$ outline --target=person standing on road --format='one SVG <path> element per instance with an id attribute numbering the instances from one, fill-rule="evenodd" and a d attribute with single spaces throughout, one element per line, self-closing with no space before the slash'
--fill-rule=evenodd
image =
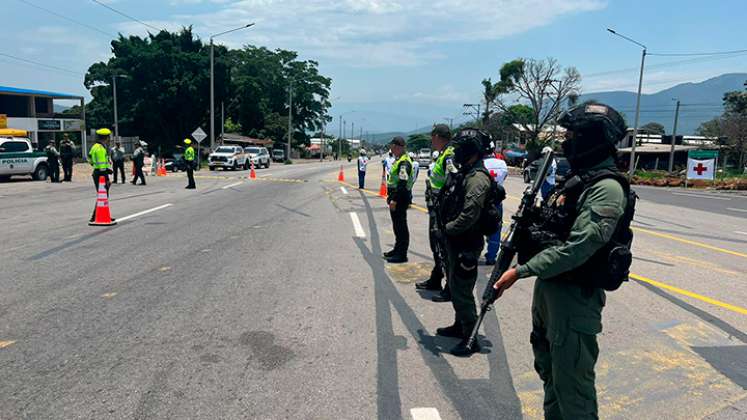
<path id="1" fill-rule="evenodd" d="M 73 164 L 73 160 L 75 153 L 75 149 L 74 145 L 70 139 L 68 134 L 64 134 L 62 142 L 60 146 L 60 152 L 62 164 L 64 175 L 63 181 L 70 182 L 72 181 Z"/>
<path id="2" fill-rule="evenodd" d="M 108 197 L 110 186 L 110 180 L 109 176 L 112 171 L 109 162 L 109 158 L 107 152 L 107 146 L 111 134 L 111 130 L 107 128 L 101 128 L 96 131 L 96 140 L 89 153 L 88 158 L 89 162 L 93 168 L 92 177 L 94 184 L 95 190 L 98 191 L 99 185 L 99 179 L 102 175 L 105 179 L 105 186 Z M 96 203 L 89 222 L 94 222 L 96 210 Z"/>
<path id="3" fill-rule="evenodd" d="M 541 193 L 543 200 L 547 200 L 549 196 L 551 191 L 555 188 L 556 182 L 557 163 L 555 159 L 553 159 L 548 174 L 541 187 Z M 552 150 L 552 148 L 548 146 L 543 148 L 542 153 L 543 155 Z"/>
<path id="4" fill-rule="evenodd" d="M 196 166 L 195 151 L 191 145 L 192 141 L 189 139 L 185 139 L 184 141 L 186 148 L 184 153 L 184 157 L 186 165 L 186 169 L 188 178 L 188 185 L 184 188 L 189 189 L 195 189 L 196 187 L 194 179 L 194 170 Z"/>
<path id="5" fill-rule="evenodd" d="M 61 182 L 59 178 L 59 160 L 60 154 L 55 147 L 54 140 L 51 140 L 45 148 L 45 152 L 47 157 L 47 163 L 50 170 L 50 182 L 55 183 Z"/>
<path id="6" fill-rule="evenodd" d="M 599 351 L 596 335 L 602 331 L 602 312 L 606 299 L 604 289 L 614 290 L 612 283 L 626 279 L 631 257 L 630 252 L 620 261 L 619 235 L 628 231 L 635 203 L 635 193 L 630 191 L 628 181 L 618 173 L 615 166 L 616 144 L 626 133 L 625 121 L 615 110 L 605 105 L 588 103 L 569 109 L 557 122 L 569 131 L 562 147 L 571 169 L 564 186 L 544 208 L 537 221 L 542 228 L 542 239 L 553 234 L 555 239 L 539 241 L 537 253 L 520 258 L 520 265 L 506 271 L 494 285 L 499 297 L 519 279 L 537 275 L 532 300 L 532 330 L 530 338 L 534 355 L 534 366 L 544 384 L 544 418 L 561 419 L 597 419 L 598 411 L 594 370 Z M 632 236 L 627 240 L 628 252 Z"/>
<path id="7" fill-rule="evenodd" d="M 491 176 L 492 180 L 499 186 L 503 186 L 504 182 L 508 175 L 508 167 L 503 159 L 498 158 L 494 150 L 494 143 L 491 141 L 485 145 L 485 155 L 483 159 L 484 166 Z M 501 229 L 487 237 L 487 248 L 485 256 L 485 265 L 494 265 L 500 247 L 501 235 Z M 502 203 L 499 203 L 497 209 L 502 219 L 503 212 Z"/>
<path id="8" fill-rule="evenodd" d="M 369 160 L 367 156 L 367 152 L 363 149 L 360 150 L 358 161 L 358 177 L 359 189 L 365 189 L 365 182 L 366 170 Z"/>
<path id="9" fill-rule="evenodd" d="M 406 152 L 406 143 L 403 137 L 397 136 L 390 143 L 392 154 L 397 160 L 393 163 L 387 187 L 388 194 L 387 198 L 395 237 L 395 244 L 392 250 L 383 254 L 389 263 L 403 263 L 408 261 L 407 254 L 409 246 L 409 231 L 407 223 L 407 210 L 411 204 L 412 196 L 411 192 L 414 180 L 412 162 Z"/>
<path id="10" fill-rule="evenodd" d="M 408 155 L 410 158 L 413 164 L 413 184 L 417 183 L 417 179 L 419 174 L 420 166 L 418 160 L 417 162 L 417 157 L 415 153 L 411 152 Z"/>
<path id="11" fill-rule="evenodd" d="M 121 145 L 119 141 L 115 141 L 115 146 L 110 149 L 110 154 L 111 160 L 113 167 L 113 183 L 116 184 L 118 180 L 118 170 L 121 175 L 121 183 L 123 184 L 126 182 L 124 168 L 124 158 L 125 150 Z"/>
<path id="12" fill-rule="evenodd" d="M 479 255 L 483 247 L 483 232 L 479 223 L 492 188 L 492 181 L 482 162 L 486 134 L 474 129 L 465 129 L 458 133 L 454 145 L 454 161 L 459 167 L 458 173 L 450 177 L 441 194 L 439 209 L 439 216 L 444 224 L 444 229 L 438 233 L 446 238 L 448 265 L 448 281 L 455 313 L 455 322 L 447 327 L 437 329 L 436 335 L 461 339 L 460 343 L 449 351 L 455 356 L 467 356 L 480 350 L 479 342 L 467 348 L 467 340 L 477 321 L 477 312 L 473 290 L 477 279 Z"/>
<path id="13" fill-rule="evenodd" d="M 434 266 L 428 279 L 422 282 L 416 283 L 416 289 L 439 291 L 439 294 L 430 298 L 435 302 L 447 302 L 452 300 L 447 281 L 442 290 L 441 282 L 446 274 L 445 266 L 447 262 L 441 259 L 442 255 L 439 251 L 439 245 L 442 252 L 446 251 L 442 238 L 438 238 L 437 214 L 439 210 L 436 206 L 439 201 L 437 198 L 445 184 L 449 173 L 457 172 L 453 162 L 454 150 L 450 143 L 451 139 L 451 129 L 445 124 L 436 124 L 431 133 L 431 145 L 435 155 L 426 185 L 426 200 L 429 206 L 429 241 L 434 261 Z M 442 256 L 447 260 L 446 255 Z"/>
<path id="14" fill-rule="evenodd" d="M 137 185 L 138 177 L 140 180 L 142 185 L 146 185 L 146 183 L 143 171 L 145 152 L 144 147 L 148 145 L 143 141 L 138 142 L 138 146 L 133 153 L 133 162 L 135 174 L 131 182 L 133 185 Z M 116 177 L 116 171 L 115 174 Z"/>

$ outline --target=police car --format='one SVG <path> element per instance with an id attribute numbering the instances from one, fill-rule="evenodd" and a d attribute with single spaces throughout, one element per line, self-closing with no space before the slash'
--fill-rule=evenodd
<path id="1" fill-rule="evenodd" d="M 0 129 L 0 180 L 7 181 L 12 175 L 32 175 L 33 179 L 38 180 L 45 180 L 49 173 L 49 169 L 45 152 L 35 152 L 26 132 L 22 130 L 4 129 Z"/>

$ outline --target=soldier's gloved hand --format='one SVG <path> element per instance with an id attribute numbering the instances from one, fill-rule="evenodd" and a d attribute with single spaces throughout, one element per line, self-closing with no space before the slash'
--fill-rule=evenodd
<path id="1" fill-rule="evenodd" d="M 443 240 L 444 236 L 440 229 L 433 229 L 432 228 L 431 233 L 436 240 Z"/>

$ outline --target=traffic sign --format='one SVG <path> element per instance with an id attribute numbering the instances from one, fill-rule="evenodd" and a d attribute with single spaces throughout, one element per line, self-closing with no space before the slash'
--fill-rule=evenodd
<path id="1" fill-rule="evenodd" d="M 207 137 L 207 134 L 200 128 L 202 127 L 198 127 L 192 134 L 192 137 L 199 143 Z"/>

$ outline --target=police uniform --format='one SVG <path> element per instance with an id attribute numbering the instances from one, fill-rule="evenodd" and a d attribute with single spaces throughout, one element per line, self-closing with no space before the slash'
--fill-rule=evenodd
<path id="1" fill-rule="evenodd" d="M 59 177 L 59 161 L 60 153 L 56 149 L 52 141 L 46 146 L 45 151 L 47 156 L 47 160 L 48 166 L 50 170 L 50 180 L 52 183 L 56 183 L 60 182 Z"/>
<path id="2" fill-rule="evenodd" d="M 63 182 L 64 181 L 70 182 L 72 179 L 73 163 L 74 153 L 74 146 L 72 142 L 69 138 L 65 138 L 60 146 L 60 152 L 64 176 Z"/>
<path id="3" fill-rule="evenodd" d="M 414 183 L 413 168 L 412 161 L 405 151 L 397 158 L 392 165 L 387 187 L 387 203 L 396 202 L 395 209 L 390 211 L 395 239 L 395 244 L 393 250 L 385 254 L 389 262 L 406 262 L 409 245 L 409 229 L 407 223 L 407 210 L 412 200 L 412 196 L 411 191 Z M 396 137 L 391 143 L 404 147 L 406 142 L 400 137 Z"/>
<path id="4" fill-rule="evenodd" d="M 448 143 L 435 160 L 429 172 L 428 183 L 429 207 L 429 242 L 434 261 L 434 266 L 431 271 L 430 277 L 424 282 L 417 284 L 416 287 L 420 289 L 431 290 L 442 290 L 441 282 L 445 275 L 443 267 L 447 261 L 442 261 L 440 253 L 438 251 L 438 241 L 442 239 L 437 238 L 436 231 L 440 228 L 437 225 L 436 209 L 437 197 L 446 183 L 448 174 L 456 171 L 453 162 L 454 148 Z M 446 301 L 450 300 L 450 295 L 447 282 L 441 296 L 434 297 L 436 301 Z"/>
<path id="5" fill-rule="evenodd" d="M 93 169 L 92 178 L 96 191 L 98 191 L 99 179 L 102 175 L 105 179 L 105 185 L 107 196 L 109 195 L 110 183 L 109 175 L 111 171 L 111 167 L 109 163 L 109 159 L 106 147 L 102 144 L 102 140 L 108 139 L 111 134 L 109 129 L 104 128 L 96 131 L 97 139 L 89 152 L 88 159 Z M 93 222 L 95 218 L 96 206 L 94 208 L 90 221 Z"/>
<path id="6" fill-rule="evenodd" d="M 520 278 L 537 276 L 533 291 L 531 344 L 533 349 L 536 370 L 545 385 L 544 410 L 546 419 L 597 419 L 598 415 L 594 368 L 599 352 L 596 335 L 602 331 L 602 310 L 605 304 L 605 291 L 599 287 L 600 277 L 609 275 L 605 268 L 611 265 L 604 253 L 616 232 L 629 200 L 626 190 L 618 179 L 602 178 L 597 182 L 583 184 L 578 194 L 570 194 L 570 181 L 550 198 L 550 202 L 544 205 L 542 220 L 561 220 L 554 229 L 564 233 L 557 242 L 548 245 L 516 267 L 516 276 Z M 614 143 L 625 134 L 625 125 L 619 114 L 605 105 L 596 104 L 577 107 L 567 113 L 572 117 L 562 117 L 559 122 L 574 135 L 562 144 L 572 170 L 571 174 L 582 179 L 589 179 L 600 173 L 617 173 L 613 158 Z M 554 224 L 543 224 L 550 228 Z"/>
<path id="7" fill-rule="evenodd" d="M 145 154 L 142 144 L 139 144 L 135 151 L 133 153 L 133 163 L 135 174 L 130 184 L 136 185 L 139 178 L 142 185 L 146 185 L 146 181 L 144 176 L 143 169 Z"/>
<path id="8" fill-rule="evenodd" d="M 194 169 L 196 165 L 195 158 L 195 151 L 191 144 L 191 140 L 187 139 L 186 138 L 185 142 L 188 146 L 185 150 L 184 157 L 186 164 L 186 168 L 188 179 L 188 185 L 185 189 L 195 189 L 196 187 L 194 179 Z"/>

